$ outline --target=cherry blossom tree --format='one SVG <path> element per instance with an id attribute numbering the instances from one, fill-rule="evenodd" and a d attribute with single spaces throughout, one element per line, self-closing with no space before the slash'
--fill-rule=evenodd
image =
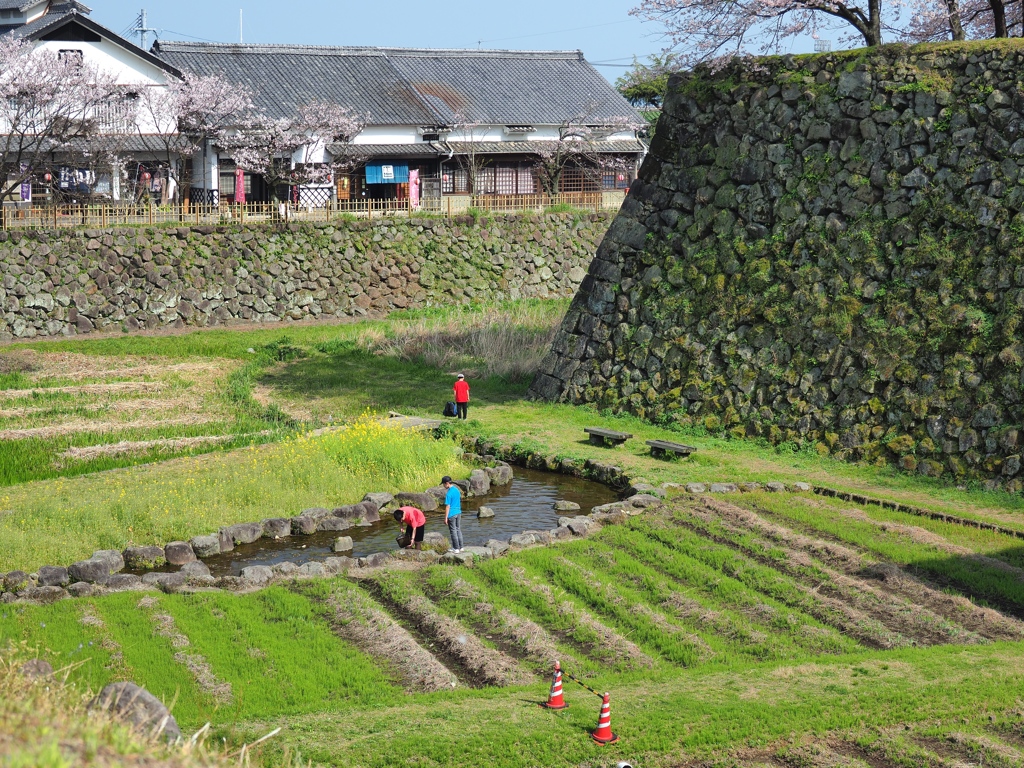
<path id="1" fill-rule="evenodd" d="M 252 94 L 243 86 L 235 85 L 218 76 L 199 76 L 186 72 L 181 79 L 174 79 L 166 86 L 148 86 L 140 89 L 135 127 L 144 145 L 152 151 L 162 154 L 178 182 L 177 158 L 190 156 L 206 147 L 209 141 L 220 136 L 232 126 L 242 123 L 252 108 Z"/>
<path id="2" fill-rule="evenodd" d="M 631 161 L 602 151 L 602 143 L 608 136 L 626 131 L 634 132 L 644 126 L 633 118 L 622 116 L 603 118 L 594 117 L 595 106 L 591 105 L 573 117 L 566 120 L 559 126 L 557 140 L 531 142 L 537 145 L 533 152 L 536 158 L 534 166 L 541 188 L 549 195 L 557 195 L 560 189 L 562 177 L 567 168 L 576 167 L 585 171 L 626 170 Z"/>
<path id="3" fill-rule="evenodd" d="M 124 95 L 111 76 L 73 56 L 54 53 L 8 35 L 0 38 L 0 198 L 6 199 L 24 183 L 55 172 L 57 164 L 92 165 L 116 155 L 118 142 L 129 133 L 125 121 L 109 118 L 122 109 Z"/>
<path id="4" fill-rule="evenodd" d="M 704 62 L 712 63 L 746 52 L 749 46 L 762 53 L 778 52 L 782 42 L 796 35 L 813 34 L 837 24 L 850 30 L 853 36 L 869 46 L 881 45 L 883 26 L 883 0 L 866 0 L 866 4 L 840 0 L 641 0 L 641 4 L 630 11 L 631 15 L 661 22 L 681 65 L 690 66 Z"/>
<path id="5" fill-rule="evenodd" d="M 278 199 L 277 188 L 282 185 L 320 185 L 330 183 L 337 172 L 352 166 L 356 161 L 347 151 L 348 144 L 365 126 L 365 118 L 338 104 L 319 100 L 314 100 L 299 107 L 294 117 L 274 119 L 258 114 L 247 119 L 221 135 L 218 142 L 242 169 L 262 175 L 271 189 L 274 200 Z"/>

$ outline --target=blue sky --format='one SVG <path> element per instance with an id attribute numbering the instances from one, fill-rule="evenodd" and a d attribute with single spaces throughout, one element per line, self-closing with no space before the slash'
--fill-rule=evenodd
<path id="1" fill-rule="evenodd" d="M 239 42 L 239 8 L 243 10 L 244 42 L 331 45 L 367 45 L 421 47 L 479 47 L 525 49 L 582 49 L 590 62 L 617 65 L 597 67 L 611 82 L 622 73 L 634 54 L 642 58 L 663 48 L 659 25 L 641 22 L 628 14 L 631 0 L 562 0 L 517 0 L 513 2 L 425 2 L 421 0 L 351 0 L 344 2 L 321 0 L 291 0 L 284 2 L 257 0 L 83 0 L 91 7 L 93 19 L 119 33 L 131 27 L 144 6 L 148 12 L 149 26 L 161 30 L 160 38 L 171 40 L 201 39 L 220 42 Z"/>

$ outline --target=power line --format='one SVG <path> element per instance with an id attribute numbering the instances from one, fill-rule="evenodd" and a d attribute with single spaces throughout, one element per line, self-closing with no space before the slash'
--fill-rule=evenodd
<path id="1" fill-rule="evenodd" d="M 161 29 L 160 32 L 161 34 L 166 32 L 186 38 L 199 41 L 214 43 L 219 43 L 223 41 L 210 40 L 206 38 L 198 37 L 179 32 L 174 30 L 166 29 Z"/>
<path id="2" fill-rule="evenodd" d="M 599 24 L 535 33 L 523 35 L 491 39 L 482 39 L 477 41 L 478 46 L 484 42 L 498 42 L 510 40 L 523 39 L 562 33 L 616 25 L 627 23 L 631 23 L 633 19 L 625 19 L 617 21 Z"/>

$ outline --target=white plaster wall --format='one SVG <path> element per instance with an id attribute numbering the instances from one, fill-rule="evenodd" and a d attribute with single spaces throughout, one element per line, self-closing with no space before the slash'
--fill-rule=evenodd
<path id="1" fill-rule="evenodd" d="M 367 126 L 353 139 L 352 144 L 401 144 L 420 143 L 422 140 L 418 133 L 418 126 Z"/>
<path id="2" fill-rule="evenodd" d="M 82 50 L 84 63 L 116 77 L 117 84 L 129 85 L 138 84 L 167 84 L 167 75 L 163 70 L 106 40 L 102 40 L 98 43 L 74 41 L 40 41 L 37 45 L 37 49 L 51 50 L 55 56 L 59 50 L 70 49 Z"/>

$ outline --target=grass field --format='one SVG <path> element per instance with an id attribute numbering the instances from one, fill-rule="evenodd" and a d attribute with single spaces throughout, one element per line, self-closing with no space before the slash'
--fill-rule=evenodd
<path id="1" fill-rule="evenodd" d="M 378 766 L 464 762 L 499 766 L 578 765 L 604 754 L 587 739 L 600 702 L 567 679 L 568 711 L 555 714 L 540 709 L 554 658 L 591 687 L 613 693 L 613 726 L 624 741 L 606 751 L 651 765 L 679 765 L 732 750 L 738 764 L 827 765 L 839 754 L 858 755 L 871 766 L 952 765 L 950 755 L 985 749 L 1012 765 L 1020 765 L 1023 605 L 1016 540 L 995 534 L 972 550 L 961 529 L 926 530 L 887 512 L 834 503 L 823 515 L 819 497 L 754 493 L 724 499 L 685 496 L 583 540 L 524 551 L 470 568 L 437 566 L 283 585 L 249 595 L 124 593 L 39 607 L 10 604 L 0 611 L 0 639 L 28 643 L 57 664 L 80 661 L 72 677 L 94 688 L 112 679 L 133 678 L 170 702 L 186 729 L 212 720 L 220 734 L 237 742 L 283 724 L 286 732 L 264 756 L 271 763 L 288 751 L 319 763 Z M 423 675 L 433 667 L 445 679 L 425 694 Z M 846 518 L 875 521 L 847 528 L 834 523 Z"/>
<path id="2" fill-rule="evenodd" d="M 604 766 L 623 758 L 645 766 L 873 766 L 1024 766 L 1024 546 L 1008 535 L 810 494 L 756 492 L 713 496 L 674 495 L 667 504 L 591 536 L 462 568 L 435 565 L 292 583 L 249 594 L 127 592 L 40 606 L 0 604 L 0 644 L 23 643 L 59 666 L 75 664 L 70 680 L 81 690 L 131 678 L 171 703 L 186 732 L 210 721 L 229 749 L 281 726 L 259 757 L 265 765 L 296 762 L 360 766 Z M 454 370 L 469 370 L 474 402 L 461 432 L 562 457 L 610 461 L 652 482 L 805 480 L 1024 530 L 1022 499 L 873 467 L 844 464 L 789 446 L 779 448 L 658 426 L 584 409 L 522 401 L 526 372 L 565 304 L 556 303 L 417 314 L 357 324 L 36 343 L 8 350 L 3 429 L 26 430 L 71 423 L 68 434 L 12 438 L 22 448 L 37 440 L 44 469 L 32 468 L 11 447 L 0 502 L 0 569 L 136 541 L 165 540 L 308 506 L 352 501 L 368 490 L 433 484 L 439 471 L 462 470 L 450 444 L 383 432 L 370 420 L 355 422 L 369 408 L 433 416 L 448 395 Z M 568 711 L 543 711 L 553 660 L 592 688 L 612 693 L 612 726 L 623 740 L 603 749 L 590 742 L 600 700 L 567 677 Z M 70 449 L 174 438 L 186 413 L 202 421 L 189 427 L 226 440 L 56 460 Z M 682 440 L 700 448 L 687 460 L 652 460 L 642 441 L 655 437 Z M 624 429 L 636 437 L 617 450 L 591 446 L 581 429 L 594 423 Z M 355 423 L 350 429 L 310 436 L 308 428 Z M 105 386 L 64 399 L 60 387 Z"/>

